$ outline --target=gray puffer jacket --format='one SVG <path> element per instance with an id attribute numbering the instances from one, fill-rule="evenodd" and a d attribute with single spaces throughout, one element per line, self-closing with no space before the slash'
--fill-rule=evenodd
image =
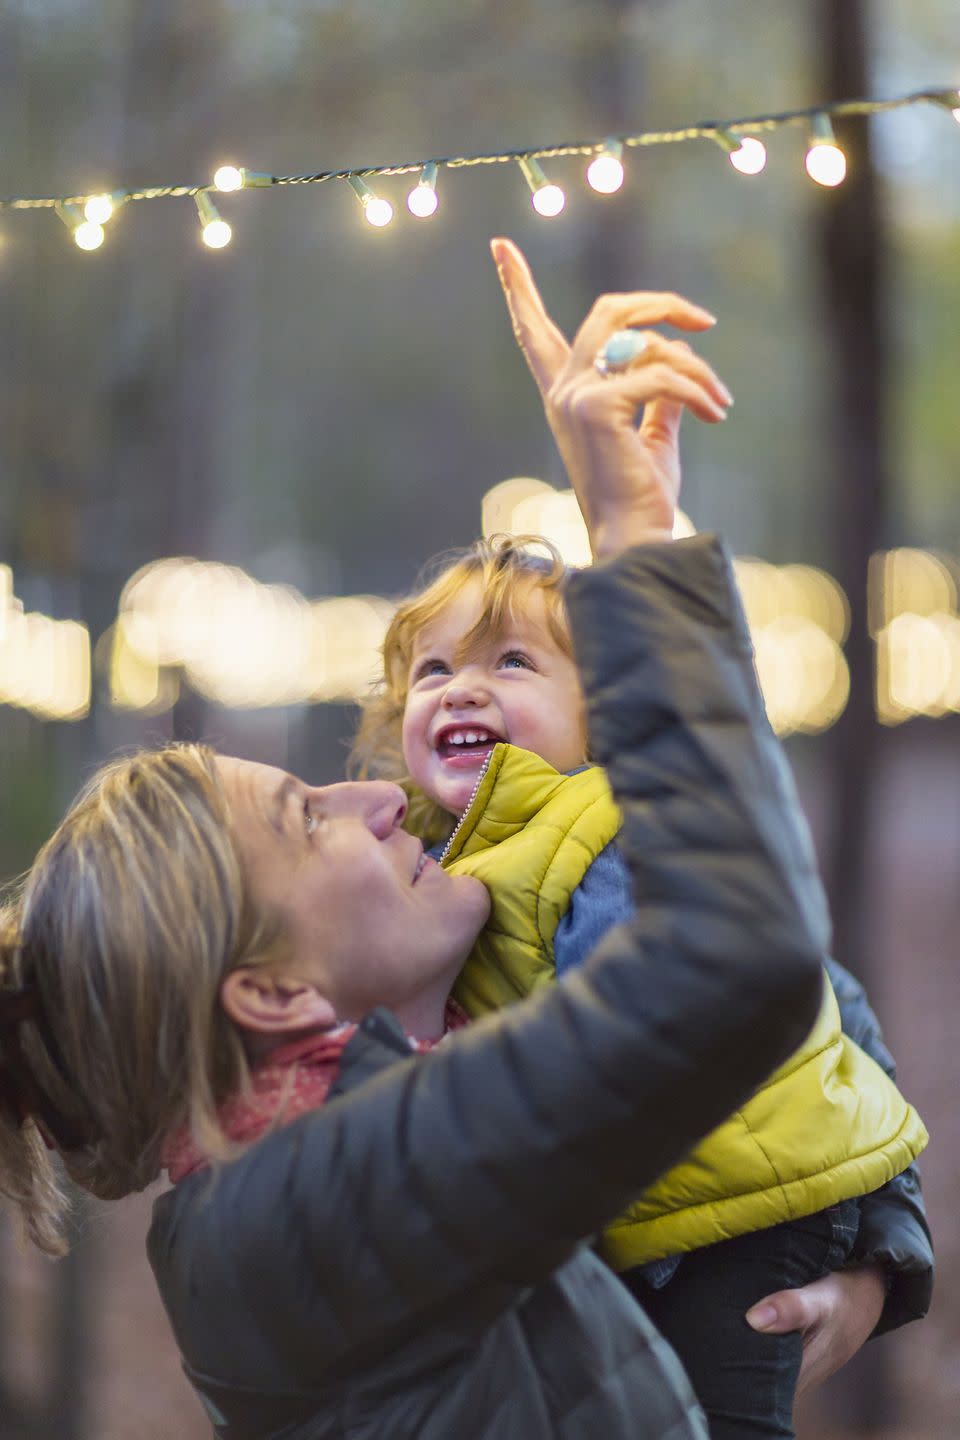
<path id="1" fill-rule="evenodd" d="M 157 1201 L 148 1252 L 187 1367 L 220 1435 L 234 1440 L 668 1440 L 706 1440 L 706 1426 L 678 1361 L 619 1282 L 589 1250 L 589 1238 L 724 1117 L 801 1042 L 819 1009 L 826 912 L 788 770 L 764 717 L 728 558 L 716 540 L 697 539 L 640 548 L 573 578 L 568 596 L 575 646 L 588 700 L 591 750 L 606 767 L 626 818 L 621 842 L 635 879 L 637 910 L 567 982 L 455 1035 L 427 1056 L 413 1057 L 391 1017 L 381 1010 L 368 1017 L 346 1049 L 336 1090 L 324 1107 L 271 1134 L 217 1173 L 193 1175 Z"/>

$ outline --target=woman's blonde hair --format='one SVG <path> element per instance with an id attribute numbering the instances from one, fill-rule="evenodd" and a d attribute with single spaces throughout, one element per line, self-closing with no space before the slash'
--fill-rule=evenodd
<path id="1" fill-rule="evenodd" d="M 523 612 L 523 604 L 535 587 L 543 593 L 550 636 L 566 654 L 573 654 L 563 594 L 568 571 L 557 549 L 541 536 L 497 534 L 477 541 L 465 550 L 446 552 L 428 563 L 414 592 L 400 603 L 393 616 L 383 644 L 383 675 L 361 706 L 361 718 L 348 760 L 348 774 L 359 779 L 389 779 L 402 784 L 410 800 L 405 825 L 431 845 L 442 839 L 452 826 L 451 817 L 418 789 L 407 771 L 402 750 L 402 725 L 414 647 L 419 632 L 436 621 L 467 584 L 478 581 L 483 602 L 479 619 L 458 646 L 457 660 L 466 659 L 490 637 L 503 633 Z"/>
<path id="2" fill-rule="evenodd" d="M 216 1116 L 216 1103 L 248 1078 L 242 1041 L 219 1003 L 220 984 L 226 972 L 265 953 L 265 934 L 246 911 L 240 864 L 212 751 L 199 745 L 179 745 L 110 763 L 83 790 L 0 916 L 0 1001 L 17 989 L 35 995 L 40 1018 L 0 1030 L 0 1053 L 9 1077 L 25 1070 L 26 1115 L 17 1116 L 9 1098 L 0 1108 L 0 1190 L 19 1207 L 27 1235 L 49 1255 L 64 1254 L 65 1196 L 42 1137 L 52 1133 L 71 1179 L 97 1196 L 113 1199 L 143 1188 L 159 1175 L 164 1138 L 184 1122 L 213 1158 L 231 1153 Z"/>

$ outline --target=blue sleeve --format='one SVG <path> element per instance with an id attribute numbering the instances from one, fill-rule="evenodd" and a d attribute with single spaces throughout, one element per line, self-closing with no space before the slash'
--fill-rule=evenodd
<path id="1" fill-rule="evenodd" d="M 606 932 L 615 925 L 629 919 L 635 909 L 627 867 L 614 842 L 600 852 L 573 893 L 569 908 L 561 919 L 554 936 L 554 960 L 558 977 L 583 962 Z"/>

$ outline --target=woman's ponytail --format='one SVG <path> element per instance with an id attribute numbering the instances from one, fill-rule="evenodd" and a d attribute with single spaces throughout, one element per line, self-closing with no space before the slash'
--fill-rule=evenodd
<path id="1" fill-rule="evenodd" d="M 24 990 L 19 982 L 20 952 L 16 906 L 11 904 L 0 910 L 0 1192 L 18 1210 L 24 1236 L 50 1257 L 61 1257 L 67 1250 L 63 1227 L 69 1204 L 50 1152 L 31 1110 L 31 1094 L 34 1089 L 19 1042 L 19 1028 L 29 1012 L 23 1000 Z"/>

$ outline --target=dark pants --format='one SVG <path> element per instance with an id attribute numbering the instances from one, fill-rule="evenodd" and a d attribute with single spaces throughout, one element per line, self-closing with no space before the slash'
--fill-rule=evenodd
<path id="1" fill-rule="evenodd" d="M 676 1273 L 661 1289 L 653 1288 L 641 1266 L 621 1277 L 680 1356 L 708 1418 L 712 1440 L 749 1440 L 758 1436 L 792 1440 L 794 1395 L 802 1356 L 801 1334 L 771 1335 L 755 1332 L 744 1319 L 745 1312 L 765 1295 L 811 1282 L 845 1263 L 855 1238 L 858 1210 L 854 1200 L 801 1220 L 793 1221 L 704 1248 L 684 1256 Z"/>

